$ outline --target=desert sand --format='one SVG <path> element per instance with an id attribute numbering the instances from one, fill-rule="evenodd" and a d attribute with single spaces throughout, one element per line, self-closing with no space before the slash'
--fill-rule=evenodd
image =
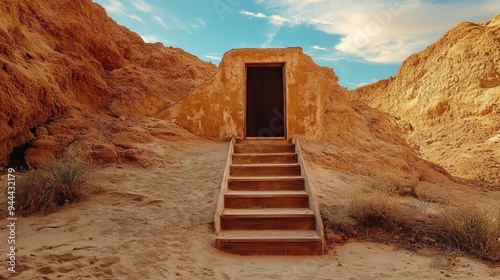
<path id="1" fill-rule="evenodd" d="M 350 240 L 343 244 L 333 244 L 325 256 L 239 256 L 220 252 L 213 247 L 215 236 L 213 220 L 228 147 L 228 143 L 200 139 L 177 127 L 173 135 L 164 135 L 151 142 L 137 145 L 143 152 L 138 162 L 116 164 L 100 167 L 95 173 L 91 182 L 100 188 L 98 193 L 79 203 L 65 205 L 55 213 L 19 218 L 17 231 L 19 248 L 17 270 L 19 274 L 11 275 L 5 270 L 0 273 L 0 279 L 308 279 L 497 279 L 500 275 L 500 268 L 457 253 L 449 253 L 430 248 L 408 250 L 394 245 Z M 348 189 L 367 183 L 367 176 L 349 174 L 307 161 L 320 204 L 322 215 L 329 217 L 328 203 L 344 200 Z M 477 194 L 478 198 L 484 198 L 491 203 L 496 203 L 500 195 L 500 190 L 496 189 Z M 7 232 L 4 226 L 0 231 L 0 236 L 6 236 Z M 457 192 L 475 193 L 475 190 L 464 189 Z M 5 205 L 5 197 L 1 198 L 0 204 Z M 7 176 L 2 176 L 0 180 L 5 181 Z"/>

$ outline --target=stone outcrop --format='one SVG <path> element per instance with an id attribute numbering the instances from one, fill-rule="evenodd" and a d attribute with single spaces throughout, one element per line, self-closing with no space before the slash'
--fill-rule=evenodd
<path id="1" fill-rule="evenodd" d="M 355 99 L 359 99 L 394 116 L 407 132 L 408 141 L 427 159 L 442 165 L 454 175 L 466 178 L 483 180 L 499 183 L 500 179 L 500 152 L 499 146 L 500 129 L 500 14 L 483 23 L 461 23 L 447 33 L 438 41 L 420 53 L 412 55 L 405 61 L 395 77 L 356 89 L 352 92 Z"/>
<path id="2" fill-rule="evenodd" d="M 80 139 L 74 135 L 102 132 L 91 120 L 109 117 L 134 118 L 153 115 L 177 102 L 195 87 L 214 74 L 216 65 L 204 62 L 180 49 L 165 47 L 160 43 L 146 44 L 138 35 L 119 25 L 108 16 L 103 8 L 89 0 L 66 1 L 62 0 L 36 1 L 18 0 L 4 0 L 0 4 L 0 165 L 8 165 L 11 152 L 18 146 L 21 154 L 28 147 L 27 159 L 39 158 L 38 162 Z"/>

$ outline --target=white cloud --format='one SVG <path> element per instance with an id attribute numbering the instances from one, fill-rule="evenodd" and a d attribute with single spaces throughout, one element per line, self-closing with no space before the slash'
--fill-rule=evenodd
<path id="1" fill-rule="evenodd" d="M 281 28 L 281 26 L 277 25 L 276 25 L 272 27 L 271 28 L 267 33 L 266 31 L 265 36 L 267 39 L 267 41 L 260 47 L 265 48 L 266 48 L 270 46 L 272 43 L 276 35 L 277 35 Z"/>
<path id="2" fill-rule="evenodd" d="M 242 10 L 238 13 L 252 18 L 267 19 L 270 25 L 271 25 L 268 31 L 264 34 L 267 39 L 265 43 L 262 45 L 262 49 L 268 47 L 273 41 L 275 37 L 279 32 L 282 26 L 287 25 L 292 26 L 297 24 L 297 22 L 293 20 L 290 20 L 278 14 L 274 14 L 269 16 L 260 12 L 256 13 L 244 10 Z"/>
<path id="3" fill-rule="evenodd" d="M 180 20 L 176 17 L 172 15 L 169 15 L 169 19 L 175 27 L 176 28 L 183 31 L 188 33 L 191 34 L 191 31 L 190 31 L 188 26 L 190 26 L 194 28 L 197 28 L 197 25 L 196 27 L 191 24 L 188 23 Z"/>
<path id="4" fill-rule="evenodd" d="M 139 16 L 134 14 L 133 14 L 126 15 L 130 18 L 141 22 L 143 22 L 143 19 Z"/>
<path id="5" fill-rule="evenodd" d="M 274 25 L 281 26 L 282 26 L 289 21 L 285 18 L 279 15 L 273 15 L 269 17 L 269 22 Z"/>
<path id="6" fill-rule="evenodd" d="M 118 0 L 108 0 L 108 4 L 103 4 L 103 6 L 106 10 L 107 12 L 111 13 L 124 14 L 125 12 L 125 8 L 123 4 Z"/>
<path id="7" fill-rule="evenodd" d="M 336 62 L 343 60 L 346 60 L 346 55 L 336 50 L 332 50 L 334 51 L 324 51 L 319 54 L 312 52 L 314 53 L 308 53 L 309 55 L 314 56 L 314 59 L 319 61 Z M 349 57 L 349 60 L 353 60 L 355 61 L 359 60 L 357 58 Z"/>
<path id="8" fill-rule="evenodd" d="M 326 51 L 329 49 L 315 45 L 310 48 L 314 50 Z"/>
<path id="9" fill-rule="evenodd" d="M 261 13 L 255 13 L 244 10 L 243 10 L 239 12 L 241 13 L 240 14 L 250 17 L 259 18 L 268 18 L 265 14 Z"/>
<path id="10" fill-rule="evenodd" d="M 201 18 L 197 18 L 195 19 L 196 23 L 183 21 L 174 16 L 170 14 L 162 12 L 161 15 L 153 15 L 152 19 L 166 29 L 178 29 L 187 33 L 191 34 L 193 29 L 199 28 L 201 24 L 201 26 L 205 26 L 206 22 L 202 19 Z"/>
<path id="11" fill-rule="evenodd" d="M 500 1 L 496 0 L 461 1 L 449 1 L 441 3 L 435 1 L 421 0 L 306 0 L 268 0 L 260 3 L 279 15 L 265 17 L 272 24 L 276 26 L 298 24 L 309 25 L 316 29 L 332 35 L 341 35 L 341 40 L 334 48 L 348 56 L 359 57 L 366 61 L 381 63 L 387 63 L 400 62 L 412 54 L 421 50 L 438 39 L 448 30 L 460 22 L 465 21 L 483 21 L 494 15 L 495 11 L 500 11 Z M 252 17 L 262 17 L 257 13 L 243 11 L 239 13 Z"/>
<path id="12" fill-rule="evenodd" d="M 171 43 L 167 40 L 161 36 L 157 35 L 140 35 L 144 42 L 149 43 L 158 43 L 158 42 L 163 44 L 164 45 L 170 45 Z"/>
<path id="13" fill-rule="evenodd" d="M 211 54 L 207 54 L 206 56 L 205 54 L 205 57 L 214 61 L 220 61 L 222 58 L 219 56 Z"/>
<path id="14" fill-rule="evenodd" d="M 158 37 L 153 35 L 141 35 L 141 38 L 145 41 L 143 42 L 150 43 L 154 43 L 159 42 L 162 40 Z"/>
<path id="15" fill-rule="evenodd" d="M 197 23 L 193 25 L 196 29 L 197 28 L 201 25 L 202 27 L 206 27 L 206 21 L 200 18 L 195 18 L 195 20 Z"/>
<path id="16" fill-rule="evenodd" d="M 354 86 L 354 88 L 357 88 L 367 85 L 374 83 L 378 80 L 376 79 L 372 79 L 368 82 L 364 82 L 356 84 L 352 84 L 352 83 L 349 85 Z"/>
<path id="17" fill-rule="evenodd" d="M 136 10 L 147 13 L 152 11 L 153 9 L 153 7 L 149 4 L 147 3 L 143 0 L 136 0 L 132 2 L 132 4 Z"/>
<path id="18" fill-rule="evenodd" d="M 243 15 L 247 16 L 251 18 L 256 18 L 267 19 L 269 23 L 275 26 L 282 26 L 286 24 L 293 25 L 295 25 L 295 21 L 286 18 L 280 15 L 276 14 L 270 15 L 271 16 L 261 13 L 262 12 L 256 13 L 244 10 L 241 10 L 239 13 Z"/>
<path id="19" fill-rule="evenodd" d="M 165 22 L 161 17 L 155 15 L 154 17 L 153 15 L 153 20 L 160 24 L 162 26 L 167 29 L 171 27 L 167 24 Z"/>

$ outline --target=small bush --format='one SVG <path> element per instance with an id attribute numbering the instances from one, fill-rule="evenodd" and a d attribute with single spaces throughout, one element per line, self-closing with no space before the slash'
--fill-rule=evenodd
<path id="1" fill-rule="evenodd" d="M 85 183 L 89 180 L 91 176 L 93 171 L 93 167 L 91 164 L 78 160 L 74 158 L 69 158 L 62 161 L 56 161 L 52 162 L 49 166 L 49 170 L 54 180 L 59 183 L 65 185 L 69 187 L 72 193 L 76 193 L 80 194 L 82 192 L 88 191 L 88 188 L 85 188 Z"/>
<path id="2" fill-rule="evenodd" d="M 93 170 L 92 165 L 72 158 L 52 162 L 47 169 L 42 169 L 28 172 L 21 175 L 18 180 L 17 185 L 16 201 L 21 211 L 27 214 L 37 212 L 42 212 L 47 213 L 52 212 L 58 207 L 63 205 L 68 202 L 76 202 L 89 195 L 92 191 L 91 186 L 87 183 L 91 176 Z"/>
<path id="3" fill-rule="evenodd" d="M 416 200 L 416 203 L 405 203 L 403 198 L 394 196 L 390 188 L 376 188 L 370 186 L 352 192 L 348 196 L 347 204 L 339 212 L 338 217 L 327 223 L 328 227 L 335 232 L 339 232 L 347 237 L 363 237 L 359 233 L 370 234 L 364 236 L 385 242 L 391 242 L 396 240 L 401 244 L 405 245 L 418 243 L 416 246 L 429 246 L 452 248 L 471 254 L 481 259 L 496 262 L 500 261 L 500 214 L 498 210 L 489 212 L 478 208 L 471 202 L 461 202 L 456 206 L 452 206 L 449 201 L 445 203 L 443 198 L 439 198 L 446 206 L 432 210 L 428 209 L 429 204 L 421 200 Z M 431 192 L 425 192 L 426 200 L 432 201 Z"/>
<path id="4" fill-rule="evenodd" d="M 460 250 L 472 253 L 480 258 L 492 260 L 500 260 L 500 217 L 498 213 L 493 214 L 483 210 L 479 209 L 470 203 L 465 202 L 458 207 L 448 207 L 442 212 L 443 216 L 442 225 L 443 233 L 450 243 Z"/>
<path id="5" fill-rule="evenodd" d="M 402 205 L 394 201 L 387 193 L 379 191 L 374 191 L 370 192 L 357 192 L 350 195 L 348 201 L 346 209 L 346 214 L 354 219 L 357 223 L 359 225 L 367 227 L 373 227 L 377 226 L 382 227 L 389 227 L 398 226 L 405 223 L 408 216 L 407 211 Z"/>

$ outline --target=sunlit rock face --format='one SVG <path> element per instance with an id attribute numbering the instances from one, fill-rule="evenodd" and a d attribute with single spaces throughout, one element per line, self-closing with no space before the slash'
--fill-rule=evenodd
<path id="1" fill-rule="evenodd" d="M 412 55 L 405 61 L 395 77 L 356 89 L 353 94 L 356 98 L 366 102 L 371 106 L 382 110 L 391 114 L 402 122 L 408 133 L 407 137 L 409 142 L 420 151 L 424 158 L 441 164 L 454 175 L 471 179 L 477 179 L 500 183 L 500 164 L 498 160 L 500 156 L 500 71 L 500 14 L 488 21 L 480 23 L 461 23 L 445 34 L 442 38 L 422 52 Z"/>
<path id="2" fill-rule="evenodd" d="M 0 3 L 0 166 L 9 165 L 9 158 L 16 147 L 14 158 L 26 154 L 27 164 L 37 165 L 83 139 L 79 134 L 103 134 L 102 128 L 91 121 L 106 116 L 133 118 L 154 115 L 175 103 L 214 74 L 216 69 L 215 65 L 204 62 L 180 49 L 165 47 L 161 44 L 146 44 L 138 35 L 119 25 L 108 16 L 103 8 L 89 0 L 49 0 L 45 1 L 5 0 Z M 89 140 L 100 142 L 106 158 L 114 158 L 117 152 L 108 142 L 90 135 Z"/>

